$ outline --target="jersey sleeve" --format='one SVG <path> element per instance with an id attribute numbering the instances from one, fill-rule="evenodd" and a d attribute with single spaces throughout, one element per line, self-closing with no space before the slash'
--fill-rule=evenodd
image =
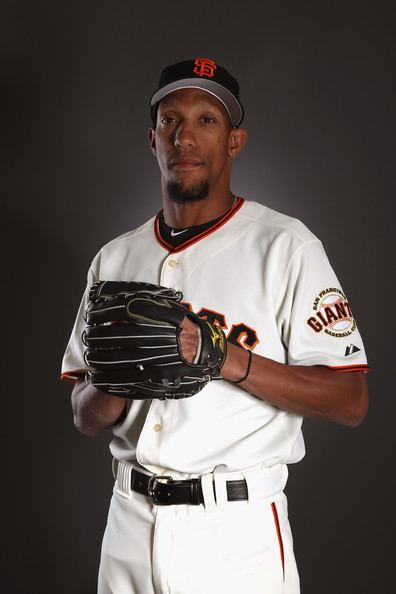
<path id="1" fill-rule="evenodd" d="M 88 367 L 84 360 L 84 351 L 85 347 L 82 341 L 82 334 L 85 327 L 84 315 L 87 305 L 89 288 L 98 280 L 95 270 L 95 260 L 88 271 L 87 280 L 87 285 L 82 298 L 77 314 L 73 329 L 63 358 L 61 372 L 61 379 L 67 379 L 74 380 L 85 373 Z"/>
<path id="2" fill-rule="evenodd" d="M 368 370 L 367 360 L 363 343 L 349 302 L 331 266 L 320 241 L 314 239 L 306 242 L 298 248 L 291 259 L 281 291 L 279 299 L 278 320 L 278 328 L 287 352 L 287 363 L 293 365 L 323 365 L 338 371 L 351 371 Z"/>

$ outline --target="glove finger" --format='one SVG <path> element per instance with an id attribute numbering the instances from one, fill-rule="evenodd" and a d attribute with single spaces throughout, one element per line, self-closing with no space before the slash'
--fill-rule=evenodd
<path id="1" fill-rule="evenodd" d="M 130 319 L 140 322 L 147 322 L 153 324 L 157 324 L 162 327 L 167 325 L 179 327 L 188 310 L 182 305 L 160 298 L 150 299 L 140 296 L 136 296 L 126 300 L 126 312 Z"/>
<path id="2" fill-rule="evenodd" d="M 91 325 L 109 322 L 119 322 L 128 320 L 125 309 L 126 301 L 125 295 L 121 294 L 105 300 L 99 300 L 88 304 L 85 314 L 85 319 L 88 325 Z"/>
<path id="3" fill-rule="evenodd" d="M 137 380 L 133 380 L 128 372 L 125 369 L 124 372 L 115 374 L 98 371 L 90 373 L 90 380 L 93 385 L 100 390 L 123 397 L 137 399 L 145 399 L 185 398 L 194 395 L 203 389 L 208 381 L 201 378 L 183 378 L 174 382 L 175 383 L 165 381 L 148 379 L 141 381 Z"/>
<path id="4" fill-rule="evenodd" d="M 122 293 L 125 295 L 133 295 L 142 293 L 161 296 L 174 301 L 180 301 L 183 297 L 181 291 L 175 291 L 174 289 L 153 284 L 144 282 L 124 281 L 99 281 L 94 283 L 90 289 L 89 296 L 90 301 L 95 301 L 99 299 L 104 299 L 115 296 Z"/>
<path id="5" fill-rule="evenodd" d="M 145 368 L 144 364 L 132 365 L 128 367 L 121 366 L 117 368 L 112 367 L 92 368 L 90 373 L 95 377 L 101 377 L 103 382 L 110 384 L 116 384 L 117 382 L 128 383 L 157 382 L 155 383 L 166 385 L 170 384 L 178 386 L 182 383 L 186 385 L 197 383 L 205 383 L 210 380 L 210 376 L 200 373 L 195 373 L 193 368 L 190 373 L 184 374 L 183 363 L 174 363 L 173 365 L 165 364 L 163 368 L 159 365 L 151 364 Z"/>
<path id="6" fill-rule="evenodd" d="M 118 348 L 116 347 L 126 348 L 133 347 L 138 344 L 148 346 L 176 344 L 176 331 L 174 327 L 164 328 L 162 327 L 159 334 L 158 328 L 147 324 L 143 325 L 130 322 L 131 323 L 93 326 L 87 326 L 83 336 L 84 345 L 94 348 Z"/>
<path id="7" fill-rule="evenodd" d="M 89 303 L 86 312 L 85 318 L 88 325 L 94 325 L 112 322 L 134 321 L 136 323 L 144 323 L 160 328 L 170 328 L 179 326 L 187 310 L 181 305 L 159 298 L 152 299 L 149 297 L 140 295 L 132 297 L 121 294 L 120 294 L 105 300 L 100 300 Z"/>
<path id="8" fill-rule="evenodd" d="M 169 365 L 181 362 L 177 345 L 173 345 L 157 346 L 137 346 L 131 349 L 96 349 L 87 348 L 85 351 L 85 359 L 88 365 L 96 369 L 106 369 L 111 365 L 112 368 L 129 368 L 134 369 L 154 366 L 162 364 Z"/>

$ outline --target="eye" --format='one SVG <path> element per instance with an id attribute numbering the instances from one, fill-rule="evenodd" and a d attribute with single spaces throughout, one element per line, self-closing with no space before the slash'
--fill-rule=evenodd
<path id="1" fill-rule="evenodd" d="M 168 125 L 174 123 L 175 123 L 176 119 L 170 116 L 162 116 L 160 119 L 161 124 Z"/>
<path id="2" fill-rule="evenodd" d="M 206 124 L 211 124 L 216 122 L 216 121 L 213 117 L 208 115 L 205 115 L 201 117 L 201 121 Z"/>

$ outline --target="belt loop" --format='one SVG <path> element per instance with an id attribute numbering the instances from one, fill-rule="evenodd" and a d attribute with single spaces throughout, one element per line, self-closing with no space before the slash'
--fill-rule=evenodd
<path id="1" fill-rule="evenodd" d="M 133 468 L 132 464 L 127 461 L 118 461 L 117 475 L 116 478 L 114 489 L 119 495 L 127 499 L 131 499 L 131 476 Z"/>
<path id="2" fill-rule="evenodd" d="M 202 490 L 204 501 L 204 505 L 207 510 L 213 509 L 216 507 L 216 503 L 214 494 L 213 479 L 213 474 L 206 474 L 201 476 L 201 482 Z"/>
<path id="3" fill-rule="evenodd" d="M 262 496 L 266 498 L 266 496 L 261 494 L 261 485 L 266 483 L 268 479 L 266 477 L 266 471 L 262 464 L 259 466 L 253 467 L 245 470 L 241 472 L 245 480 L 247 485 L 248 495 L 248 500 L 260 498 Z"/>
<path id="4" fill-rule="evenodd" d="M 224 475 L 225 474 L 220 471 L 216 470 L 222 466 L 226 469 L 226 465 L 222 464 L 215 467 L 213 471 L 213 479 L 216 498 L 216 502 L 218 507 L 226 505 L 228 503 L 227 484 Z"/>
<path id="5" fill-rule="evenodd" d="M 246 469 L 241 472 L 247 484 L 249 500 L 266 499 L 273 499 L 273 497 L 282 492 L 286 484 L 288 475 L 288 469 L 286 464 L 278 464 L 268 468 L 261 464 L 260 465 Z"/>
<path id="6" fill-rule="evenodd" d="M 117 476 L 118 468 L 118 461 L 117 459 L 113 457 L 112 462 L 112 473 L 115 480 L 116 480 Z"/>

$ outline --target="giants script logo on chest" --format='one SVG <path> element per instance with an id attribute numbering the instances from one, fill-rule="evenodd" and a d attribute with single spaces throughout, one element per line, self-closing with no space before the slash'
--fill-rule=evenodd
<path id="1" fill-rule="evenodd" d="M 196 312 L 198 316 L 207 321 L 214 326 L 220 327 L 224 331 L 227 341 L 243 348 L 253 350 L 259 342 L 259 339 L 255 330 L 242 322 L 233 325 L 229 328 L 225 315 L 219 312 L 205 308 L 202 308 Z M 183 301 L 184 306 L 191 311 L 194 311 L 190 303 Z M 222 336 L 220 332 L 218 336 Z"/>
<path id="2" fill-rule="evenodd" d="M 323 332 L 333 337 L 346 337 L 353 333 L 356 328 L 356 324 L 351 309 L 344 293 L 339 288 L 329 288 L 320 292 L 313 302 L 312 309 L 313 315 L 307 319 L 307 324 L 317 333 Z"/>

